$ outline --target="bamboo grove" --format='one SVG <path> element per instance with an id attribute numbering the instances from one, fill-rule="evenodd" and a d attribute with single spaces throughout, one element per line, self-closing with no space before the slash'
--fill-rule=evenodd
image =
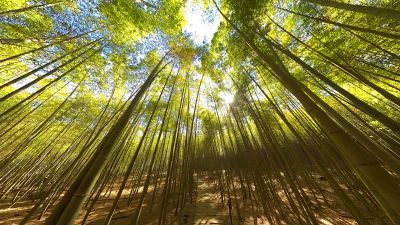
<path id="1" fill-rule="evenodd" d="M 4 224 L 39 224 L 56 225 L 79 224 L 187 224 L 188 210 L 199 198 L 201 181 L 214 191 L 214 201 L 229 218 L 228 224 L 351 224 L 400 224 L 400 2 L 393 0 L 378 1 L 328 0 L 189 0 L 45 0 L 2 0 L 0 6 L 0 220 Z M 218 20 L 219 25 L 210 42 L 196 43 L 184 28 L 188 22 L 184 10 L 193 5 L 204 10 L 211 20 Z M 339 214 L 345 214 L 350 220 L 345 220 Z"/>

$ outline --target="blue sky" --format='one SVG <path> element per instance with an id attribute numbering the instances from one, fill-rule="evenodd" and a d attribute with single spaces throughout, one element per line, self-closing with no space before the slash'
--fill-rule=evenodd
<path id="1" fill-rule="evenodd" d="M 214 34 L 217 30 L 220 23 L 220 17 L 216 9 L 212 7 L 207 10 L 202 2 L 197 2 L 194 0 L 190 0 L 186 3 L 185 12 L 185 16 L 188 24 L 184 28 L 184 32 L 189 33 L 193 40 L 196 45 L 201 45 L 205 44 L 210 43 Z"/>

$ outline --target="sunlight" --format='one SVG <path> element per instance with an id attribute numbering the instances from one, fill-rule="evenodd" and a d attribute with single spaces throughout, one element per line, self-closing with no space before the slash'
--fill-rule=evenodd
<path id="1" fill-rule="evenodd" d="M 220 0 L 0 0 L 0 224 L 39 224 L 86 225 L 102 223 L 146 225 L 151 224 L 228 224 L 283 224 L 355 225 L 359 221 L 363 224 L 399 224 L 400 210 L 398 151 L 400 98 L 397 94 L 400 36 L 391 26 L 400 20 L 399 0 L 274 0 L 270 1 Z"/>
<path id="2" fill-rule="evenodd" d="M 234 101 L 234 95 L 230 94 L 232 93 L 227 92 L 223 91 L 225 92 L 221 92 L 219 95 L 223 100 L 225 104 L 229 105 L 230 104 Z"/>
<path id="3" fill-rule="evenodd" d="M 191 37 L 196 45 L 200 45 L 209 44 L 211 41 L 215 32 L 216 32 L 220 23 L 220 19 L 215 9 L 206 9 L 201 2 L 194 2 L 194 0 L 190 0 L 186 3 L 185 10 L 185 17 L 187 21 L 187 25 L 184 27 L 184 31 L 190 34 Z"/>

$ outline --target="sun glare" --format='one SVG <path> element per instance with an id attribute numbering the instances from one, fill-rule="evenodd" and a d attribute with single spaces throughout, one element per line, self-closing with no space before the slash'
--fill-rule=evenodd
<path id="1" fill-rule="evenodd" d="M 231 104 L 234 100 L 234 95 L 230 94 L 232 93 L 226 92 L 222 92 L 221 91 L 220 96 L 227 105 Z"/>

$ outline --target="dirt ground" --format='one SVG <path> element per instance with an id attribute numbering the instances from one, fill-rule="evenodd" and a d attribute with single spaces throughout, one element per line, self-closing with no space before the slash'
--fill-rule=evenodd
<path id="1" fill-rule="evenodd" d="M 230 211 L 229 206 L 226 201 L 222 205 L 220 194 L 215 186 L 211 183 L 207 177 L 199 177 L 197 180 L 197 194 L 192 204 L 186 204 L 181 220 L 183 224 L 222 224 L 231 225 L 242 224 L 240 225 L 270 224 L 260 209 L 256 210 L 252 210 L 255 206 L 249 201 L 238 198 L 237 205 L 233 203 Z M 330 225 L 353 225 L 357 223 L 338 198 L 329 188 L 324 188 L 324 194 L 329 204 L 313 208 L 313 212 L 319 224 Z M 33 206 L 35 202 L 29 199 L 25 199 L 10 207 L 9 199 L 2 199 L 0 202 L 0 225 L 16 225 L 20 222 Z M 112 219 L 111 224 L 116 225 L 121 225 L 130 224 L 138 201 L 139 201 L 140 193 L 136 195 L 130 207 L 128 207 L 128 200 L 129 192 L 127 189 L 119 202 L 118 207 Z M 109 201 L 99 200 L 90 214 L 85 224 L 95 225 L 104 224 L 105 219 L 112 204 L 112 198 L 117 193 L 114 190 Z M 160 204 L 161 200 L 160 196 L 156 198 L 151 211 L 149 204 L 151 196 L 149 194 L 143 206 L 140 224 L 158 224 Z M 172 209 L 167 214 L 168 224 L 178 224 L 179 217 L 175 215 L 174 207 L 177 201 L 171 200 L 169 209 Z M 39 221 L 36 217 L 27 224 L 34 225 L 44 224 L 45 219 L 51 212 L 51 208 Z M 296 224 L 295 215 L 289 214 L 288 218 L 281 219 L 280 224 Z M 366 218 L 374 225 L 385 225 L 376 218 Z M 81 224 L 84 214 L 83 212 L 75 224 Z M 319 181 L 322 187 L 324 186 L 326 181 Z M 322 196 L 316 196 L 322 203 Z M 283 193 L 277 193 L 284 199 Z M 152 186 L 149 191 L 151 194 Z M 239 206 L 239 211 L 236 206 Z"/>

